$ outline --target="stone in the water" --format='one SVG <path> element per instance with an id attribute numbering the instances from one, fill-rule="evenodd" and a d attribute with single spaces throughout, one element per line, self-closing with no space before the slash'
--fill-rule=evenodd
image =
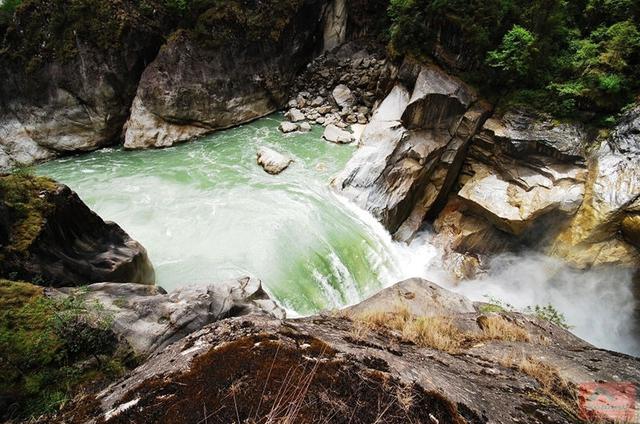
<path id="1" fill-rule="evenodd" d="M 337 125 L 329 124 L 325 129 L 322 137 L 328 141 L 340 144 L 347 144 L 352 142 L 353 140 L 352 134 L 336 126 Z"/>
<path id="2" fill-rule="evenodd" d="M 303 121 L 305 120 L 305 116 L 300 110 L 296 108 L 291 108 L 285 115 L 285 117 L 290 120 L 288 121 L 295 122 Z"/>
<path id="3" fill-rule="evenodd" d="M 298 130 L 298 125 L 294 123 L 285 121 L 280 124 L 279 128 L 283 133 L 287 133 L 294 132 Z"/>
<path id="4" fill-rule="evenodd" d="M 289 157 L 267 147 L 261 147 L 257 153 L 257 162 L 268 174 L 276 175 L 285 170 L 293 160 Z"/>
<path id="5" fill-rule="evenodd" d="M 292 159 L 269 148 L 265 147 L 261 147 L 257 153 L 257 163 L 268 173 L 274 175 L 280 174 L 282 172 L 288 167 L 293 160 Z"/>
<path id="6" fill-rule="evenodd" d="M 311 126 L 308 122 L 304 122 L 300 124 L 299 129 L 302 132 L 307 132 L 311 131 Z"/>
<path id="7" fill-rule="evenodd" d="M 345 84 L 340 84 L 333 89 L 332 95 L 337 104 L 342 108 L 346 107 L 350 107 L 355 104 L 356 100 L 351 90 Z"/>

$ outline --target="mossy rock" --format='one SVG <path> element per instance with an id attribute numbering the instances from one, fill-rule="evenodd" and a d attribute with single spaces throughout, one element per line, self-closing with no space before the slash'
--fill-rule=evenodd
<path id="1" fill-rule="evenodd" d="M 12 256 L 25 254 L 30 246 L 40 233 L 48 215 L 53 207 L 49 201 L 49 194 L 56 191 L 58 186 L 52 179 L 19 173 L 0 177 L 0 211 L 2 215 L 0 222 L 0 259 L 7 259 Z"/>
<path id="2" fill-rule="evenodd" d="M 0 372 L 0 420 L 37 416 L 54 412 L 83 385 L 105 384 L 122 374 L 124 370 L 135 365 L 129 350 L 119 342 L 111 329 L 108 315 L 96 305 L 85 304 L 80 295 L 48 297 L 43 288 L 24 282 L 0 280 Z"/>

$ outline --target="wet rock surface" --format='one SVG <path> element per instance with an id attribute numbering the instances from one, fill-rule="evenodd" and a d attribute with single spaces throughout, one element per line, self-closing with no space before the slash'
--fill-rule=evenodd
<path id="1" fill-rule="evenodd" d="M 3 227 L 0 248 L 3 258 L 0 268 L 4 277 L 16 278 L 49 286 L 84 285 L 89 283 L 107 281 L 126 283 L 137 283 L 152 284 L 155 280 L 155 275 L 145 249 L 115 223 L 104 221 L 87 207 L 74 192 L 66 186 L 49 182 L 43 183 L 38 194 L 29 193 L 28 196 L 38 196 L 43 202 L 43 206 L 25 217 L 19 217 L 11 211 L 17 195 L 7 190 L 0 193 L 0 197 L 6 220 L 0 223 Z M 17 241 L 17 234 L 24 234 L 26 230 L 28 235 Z M 8 176 L 0 178 L 15 179 L 20 177 Z"/>
<path id="2" fill-rule="evenodd" d="M 473 304 L 426 281 L 414 280 L 390 288 L 358 306 L 358 312 L 287 320 L 251 315 L 221 321 L 210 325 L 159 352 L 125 378 L 97 394 L 77 399 L 83 408 L 67 408 L 64 422 L 86 422 L 129 423 L 195 421 L 226 422 L 240 419 L 287 416 L 305 424 L 322 420 L 369 423 L 381 416 L 385 422 L 407 422 L 407 417 L 416 422 L 484 423 L 489 422 L 568 423 L 577 421 L 576 384 L 588 381 L 640 381 L 638 359 L 596 349 L 554 325 L 528 316 L 512 313 L 485 314 L 477 311 L 483 305 Z M 489 322 L 505 322 L 527 335 L 526 339 L 511 341 L 496 335 L 481 342 L 465 344 L 458 352 L 452 353 L 408 341 L 401 331 L 381 326 L 361 326 L 371 321 L 365 313 L 393 317 L 404 304 L 418 315 L 410 319 L 428 319 L 434 305 L 445 306 L 436 313 L 446 315 L 456 327 L 472 338 L 485 334 Z"/>

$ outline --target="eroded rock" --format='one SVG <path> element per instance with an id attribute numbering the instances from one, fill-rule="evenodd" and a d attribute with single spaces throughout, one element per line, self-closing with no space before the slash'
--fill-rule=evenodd
<path id="1" fill-rule="evenodd" d="M 102 283 L 89 285 L 83 290 L 81 297 L 86 304 L 91 305 L 97 302 L 103 306 L 104 312 L 111 317 L 113 331 L 125 339 L 138 355 L 145 357 L 155 352 L 160 351 L 170 344 L 202 328 L 206 325 L 227 318 L 262 313 L 279 318 L 285 318 L 285 313 L 266 293 L 262 288 L 260 280 L 248 277 L 204 286 L 189 286 L 180 288 L 168 293 L 156 286 L 148 286 L 136 284 Z M 74 289 L 60 289 L 67 293 L 73 293 Z"/>
<path id="2" fill-rule="evenodd" d="M 472 90 L 463 83 L 431 65 L 416 65 L 407 61 L 403 67 L 418 67 L 413 93 L 409 94 L 404 84 L 397 83 L 374 112 L 371 121 L 363 131 L 359 148 L 344 170 L 334 181 L 334 185 L 343 193 L 371 212 L 400 240 L 410 240 L 420 227 L 427 216 L 442 207 L 462 165 L 469 140 L 488 116 L 490 109 L 484 102 L 478 102 Z"/>

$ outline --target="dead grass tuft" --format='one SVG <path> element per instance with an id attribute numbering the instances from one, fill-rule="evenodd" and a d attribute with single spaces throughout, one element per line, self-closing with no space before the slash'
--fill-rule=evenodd
<path id="1" fill-rule="evenodd" d="M 396 331 L 403 340 L 411 342 L 421 347 L 426 347 L 452 353 L 458 352 L 466 346 L 480 342 L 494 340 L 517 342 L 530 342 L 531 338 L 528 332 L 523 328 L 498 315 L 494 316 L 481 316 L 477 321 L 483 333 L 478 334 L 468 333 L 459 329 L 450 318 L 441 316 L 431 317 L 414 317 L 406 306 L 399 305 L 394 312 L 370 312 L 350 316 L 353 322 L 352 336 L 357 339 L 362 340 L 372 331 Z"/>
<path id="2" fill-rule="evenodd" d="M 501 316 L 497 315 L 493 316 L 483 316 L 478 319 L 478 323 L 482 330 L 485 340 L 497 340 L 513 342 L 530 342 L 531 338 L 528 332 L 523 328 L 507 320 Z"/>

